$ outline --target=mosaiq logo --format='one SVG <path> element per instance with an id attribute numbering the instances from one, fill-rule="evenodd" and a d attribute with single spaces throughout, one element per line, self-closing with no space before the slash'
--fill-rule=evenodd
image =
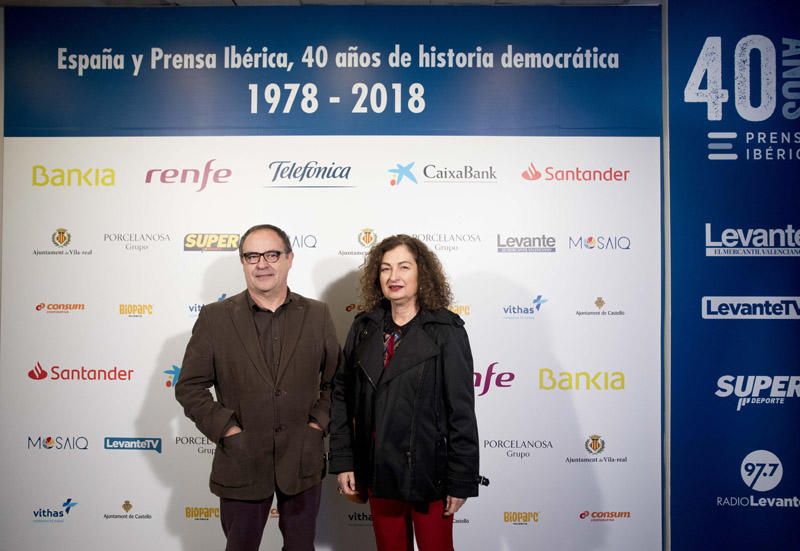
<path id="1" fill-rule="evenodd" d="M 800 397 L 800 375 L 733 375 L 727 374 L 720 377 L 717 382 L 717 389 L 714 394 L 719 398 L 728 399 L 732 398 L 736 400 L 736 412 L 749 405 L 764 406 L 780 406 L 785 404 L 786 399 Z"/>
<path id="2" fill-rule="evenodd" d="M 334 162 L 322 163 L 316 160 L 298 162 L 285 160 L 277 160 L 268 163 L 267 168 L 270 181 L 265 187 L 282 188 L 351 188 L 356 186 L 350 184 L 351 166 L 339 165 Z"/>
<path id="3" fill-rule="evenodd" d="M 134 369 L 121 369 L 116 366 L 110 369 L 96 368 L 86 368 L 84 365 L 79 368 L 63 368 L 58 365 L 53 365 L 49 370 L 45 370 L 39 362 L 36 362 L 35 367 L 27 372 L 29 379 L 40 381 L 48 378 L 48 372 L 50 380 L 65 381 L 131 381 Z"/>
<path id="4" fill-rule="evenodd" d="M 742 481 L 752 492 L 767 493 L 777 488 L 783 478 L 783 470 L 782 463 L 778 456 L 770 451 L 761 449 L 750 452 L 742 461 L 740 465 L 740 474 Z M 788 495 L 778 496 L 772 495 L 760 496 L 752 494 L 744 496 L 718 496 L 715 504 L 719 507 L 729 507 L 776 508 L 800 508 L 800 498 L 796 495 Z"/>
<path id="5" fill-rule="evenodd" d="M 145 176 L 145 183 L 148 184 L 155 182 L 163 184 L 178 184 L 178 187 L 198 186 L 194 192 L 200 192 L 204 190 L 209 183 L 218 184 L 222 184 L 229 183 L 232 174 L 232 170 L 228 168 L 213 168 L 212 165 L 217 159 L 209 159 L 202 168 L 160 168 L 148 169 Z"/>
<path id="6" fill-rule="evenodd" d="M 577 165 L 566 167 L 547 165 L 540 172 L 532 161 L 521 173 L 521 177 L 526 181 L 559 182 L 582 183 L 590 184 L 595 183 L 610 183 L 627 182 L 630 178 L 631 171 L 627 169 L 622 169 L 615 167 L 589 168 Z"/>
<path id="7" fill-rule="evenodd" d="M 705 223 L 705 238 L 706 256 L 758 256 L 763 257 L 800 256 L 800 229 L 795 229 L 791 223 L 783 228 L 725 228 L 721 230 L 715 230 L 710 223 Z"/>
<path id="8" fill-rule="evenodd" d="M 64 451 L 67 450 L 75 450 L 84 451 L 89 449 L 88 439 L 84 436 L 38 436 L 34 437 L 30 436 L 27 437 L 27 449 L 54 450 Z"/>
<path id="9" fill-rule="evenodd" d="M 631 250 L 631 240 L 629 236 L 625 235 L 596 235 L 580 236 L 569 236 L 569 249 L 594 250 L 600 251 L 617 250 Z"/>

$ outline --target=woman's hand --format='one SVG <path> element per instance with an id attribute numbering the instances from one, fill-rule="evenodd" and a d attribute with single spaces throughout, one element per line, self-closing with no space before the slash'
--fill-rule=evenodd
<path id="1" fill-rule="evenodd" d="M 450 516 L 457 512 L 461 508 L 465 502 L 467 498 L 460 498 L 449 496 L 447 496 L 446 499 L 444 516 Z"/>
<path id="2" fill-rule="evenodd" d="M 337 478 L 339 487 L 339 493 L 349 496 L 356 495 L 356 486 L 354 472 L 352 471 L 348 471 L 337 474 Z"/>

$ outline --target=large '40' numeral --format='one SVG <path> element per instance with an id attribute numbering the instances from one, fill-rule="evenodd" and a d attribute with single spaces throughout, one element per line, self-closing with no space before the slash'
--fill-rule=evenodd
<path id="1" fill-rule="evenodd" d="M 763 121 L 771 116 L 776 106 L 776 55 L 775 48 L 771 40 L 761 35 L 748 35 L 738 42 L 734 55 L 735 97 L 735 106 L 738 113 L 743 119 L 754 122 Z M 721 36 L 708 36 L 703 46 L 684 90 L 684 101 L 688 103 L 697 102 L 707 104 L 707 120 L 722 121 L 722 104 L 728 101 L 729 94 L 727 89 L 722 88 L 722 67 Z M 751 52 L 758 51 L 760 59 L 760 104 L 753 106 L 751 95 Z M 706 76 L 706 88 L 699 87 Z"/>

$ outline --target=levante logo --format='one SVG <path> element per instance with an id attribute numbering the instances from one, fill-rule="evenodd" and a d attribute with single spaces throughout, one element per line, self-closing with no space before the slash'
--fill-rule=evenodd
<path id="1" fill-rule="evenodd" d="M 778 456 L 770 451 L 761 449 L 750 452 L 742 461 L 740 467 L 740 475 L 743 482 L 751 491 L 763 493 L 770 492 L 779 486 L 783 476 L 783 470 L 782 463 Z M 731 496 L 717 497 L 717 507 L 781 508 L 800 508 L 800 499 L 797 495 L 771 496 L 756 497 L 752 494 L 745 496 Z"/>
<path id="2" fill-rule="evenodd" d="M 155 437 L 148 437 L 144 438 L 138 437 L 112 437 L 106 436 L 104 439 L 104 448 L 108 450 L 131 450 L 154 451 L 160 454 L 162 451 L 162 439 Z"/>

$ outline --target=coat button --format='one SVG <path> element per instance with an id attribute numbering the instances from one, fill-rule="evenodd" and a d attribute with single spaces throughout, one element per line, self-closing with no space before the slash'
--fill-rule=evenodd
<path id="1" fill-rule="evenodd" d="M 285 428 L 285 426 L 281 425 L 280 425 L 275 428 L 275 432 L 282 432 Z"/>
<path id="2" fill-rule="evenodd" d="M 281 396 L 283 393 L 283 391 L 279 389 L 277 389 L 274 391 L 274 395 L 277 397 Z"/>

